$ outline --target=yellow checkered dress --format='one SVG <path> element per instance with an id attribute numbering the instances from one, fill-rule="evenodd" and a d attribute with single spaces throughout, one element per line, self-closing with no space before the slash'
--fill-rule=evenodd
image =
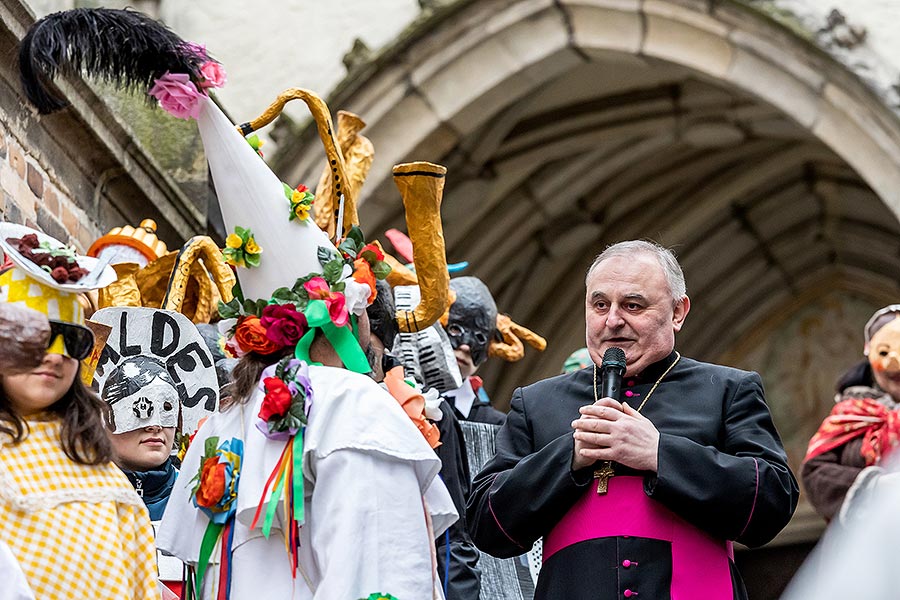
<path id="1" fill-rule="evenodd" d="M 86 600 L 131 600 L 158 599 L 160 595 L 157 580 L 153 534 L 147 510 L 127 479 L 115 465 L 85 466 L 73 462 L 63 453 L 59 440 L 61 423 L 57 420 L 33 420 L 28 422 L 31 434 L 21 444 L 12 445 L 0 439 L 0 540 L 8 544 L 21 566 L 37 600 L 81 599 Z"/>

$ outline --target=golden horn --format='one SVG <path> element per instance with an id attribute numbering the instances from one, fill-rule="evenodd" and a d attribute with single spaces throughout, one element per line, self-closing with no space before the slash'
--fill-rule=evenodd
<path id="1" fill-rule="evenodd" d="M 297 88 L 290 88 L 281 93 L 275 101 L 256 119 L 238 126 L 239 132 L 245 136 L 272 122 L 282 111 L 286 103 L 292 100 L 301 100 L 306 103 L 316 123 L 320 139 L 324 145 L 328 164 L 327 168 L 331 173 L 331 209 L 336 212 L 342 193 L 344 197 L 345 209 L 344 223 L 348 223 L 347 206 L 352 207 L 353 213 L 352 219 L 358 219 L 355 212 L 355 197 L 351 182 L 346 175 L 346 166 L 327 105 L 319 96 L 310 91 Z"/>
<path id="2" fill-rule="evenodd" d="M 495 340 L 490 343 L 488 350 L 489 356 L 500 358 L 508 362 L 515 362 L 521 360 L 524 356 L 524 347 L 523 340 L 536 349 L 542 352 L 547 346 L 546 340 L 532 331 L 514 322 L 507 315 L 497 314 L 497 329 L 503 339 L 502 343 Z"/>
<path id="3" fill-rule="evenodd" d="M 120 263 L 112 265 L 117 275 L 117 280 L 103 289 L 99 290 L 97 304 L 98 309 L 110 307 L 142 307 L 142 297 L 135 276 L 140 268 L 137 263 Z"/>
<path id="4" fill-rule="evenodd" d="M 235 283 L 235 276 L 229 266 L 225 263 L 220 250 L 210 237 L 204 236 L 196 236 L 187 241 L 179 252 L 170 276 L 161 308 L 181 312 L 189 282 L 196 263 L 202 257 L 204 266 L 215 283 L 222 301 L 228 303 L 232 298 L 232 289 Z M 202 302 L 204 310 L 198 310 L 194 318 L 195 322 L 208 321 L 212 307 L 206 308 L 206 304 L 211 304 L 211 298 L 205 298 Z"/>
<path id="5" fill-rule="evenodd" d="M 446 167 L 426 162 L 413 162 L 394 166 L 393 173 L 395 183 L 400 191 L 404 203 L 408 233 L 413 245 L 414 260 L 421 298 L 419 305 L 412 311 L 397 311 L 397 321 L 401 332 L 406 333 L 418 332 L 436 322 L 446 309 L 449 289 L 449 279 L 440 212 L 440 207 L 446 172 Z"/>
<path id="6" fill-rule="evenodd" d="M 337 140 L 344 160 L 347 184 L 354 193 L 348 198 L 345 193 L 344 223 L 342 233 L 344 234 L 354 225 L 359 225 L 359 220 L 356 202 L 356 198 L 370 170 L 374 156 L 374 147 L 370 140 L 358 133 L 365 127 L 364 121 L 352 112 L 340 110 L 337 116 Z M 335 196 L 332 191 L 331 169 L 326 165 L 315 191 L 314 211 L 316 224 L 333 239 L 335 235 L 338 207 L 334 200 Z"/>

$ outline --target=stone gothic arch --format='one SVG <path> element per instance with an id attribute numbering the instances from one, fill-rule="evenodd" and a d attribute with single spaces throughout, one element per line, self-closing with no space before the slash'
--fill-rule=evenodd
<path id="1" fill-rule="evenodd" d="M 622 239 L 650 237 L 676 249 L 685 268 L 693 309 L 678 344 L 687 355 L 761 369 L 767 381 L 776 376 L 768 343 L 779 331 L 803 331 L 805 348 L 841 336 L 849 343 L 820 355 L 814 365 L 827 390 L 841 370 L 860 357 L 862 324 L 870 311 L 900 297 L 900 124 L 895 113 L 858 77 L 795 30 L 739 1 L 728 0 L 500 0 L 457 2 L 414 27 L 373 62 L 355 71 L 333 94 L 329 106 L 354 111 L 369 123 L 364 133 L 375 143 L 376 159 L 361 197 L 361 218 L 371 236 L 402 223 L 402 205 L 390 179 L 390 165 L 412 159 L 439 162 L 449 168 L 443 211 L 449 259 L 472 262 L 471 273 L 489 282 L 502 311 L 548 337 L 551 347 L 514 365 L 488 364 L 484 374 L 499 405 L 503 407 L 513 386 L 557 373 L 565 357 L 583 343 L 582 297 L 584 271 L 603 246 Z M 796 461 L 831 398 L 804 398 L 805 413 L 793 411 L 792 390 L 813 390 L 800 384 L 771 399 L 783 423 L 793 422 L 792 458 Z M 313 130 L 280 149 L 274 165 L 286 181 L 317 181 L 322 162 Z M 797 320 L 813 318 L 820 326 L 797 329 Z"/>

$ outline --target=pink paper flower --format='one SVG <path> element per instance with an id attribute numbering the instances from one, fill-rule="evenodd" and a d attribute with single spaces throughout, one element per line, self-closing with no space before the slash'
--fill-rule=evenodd
<path id="1" fill-rule="evenodd" d="M 349 315 L 345 302 L 345 298 L 343 294 L 336 292 L 332 292 L 327 282 L 321 277 L 314 277 L 304 284 L 304 286 L 311 300 L 321 300 L 325 301 L 327 307 L 333 324 L 338 327 L 343 327 L 348 323 Z"/>
<path id="2" fill-rule="evenodd" d="M 206 89 L 211 88 L 219 88 L 225 85 L 227 79 L 224 67 L 218 62 L 210 60 L 204 63 L 200 68 L 200 72 L 203 78 L 200 84 L 202 88 Z"/>
<path id="3" fill-rule="evenodd" d="M 189 75 L 185 74 L 166 72 L 163 76 L 157 79 L 149 94 L 157 99 L 164 110 L 178 118 L 186 119 L 190 117 L 195 119 L 199 116 L 201 100 L 204 96 L 191 81 Z"/>

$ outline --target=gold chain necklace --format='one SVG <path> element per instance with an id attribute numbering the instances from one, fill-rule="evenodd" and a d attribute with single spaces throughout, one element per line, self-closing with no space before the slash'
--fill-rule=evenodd
<path id="1" fill-rule="evenodd" d="M 602 467 L 594 471 L 593 477 L 598 480 L 597 495 L 607 494 L 609 478 L 615 475 L 615 471 L 612 465 L 612 461 L 604 461 Z M 676 351 L 676 358 L 656 381 L 637 409 L 638 414 L 640 412 L 662 381 L 675 366 L 679 362 L 681 355 Z M 597 367 L 594 363 L 593 372 L 593 391 L 595 404 L 599 400 L 597 388 Z"/>

